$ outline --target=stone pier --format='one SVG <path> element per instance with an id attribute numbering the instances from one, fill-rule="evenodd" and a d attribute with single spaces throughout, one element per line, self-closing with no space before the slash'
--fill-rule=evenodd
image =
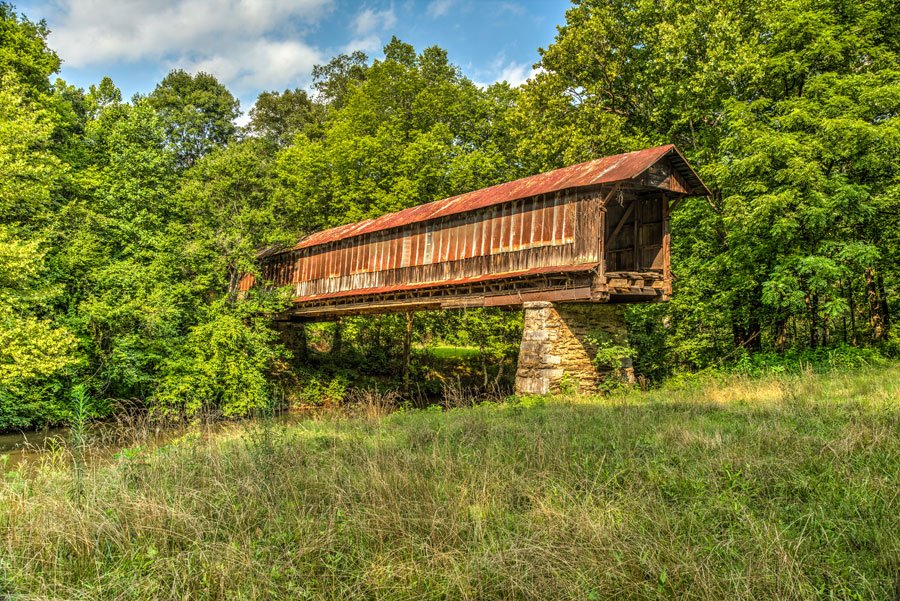
<path id="1" fill-rule="evenodd" d="M 621 368 L 597 366 L 594 361 L 598 349 L 587 339 L 599 332 L 611 344 L 627 346 L 627 330 L 624 318 L 624 306 L 604 303 L 571 303 L 527 302 L 524 306 L 525 317 L 516 378 L 516 392 L 520 394 L 543 394 L 559 392 L 562 383 L 581 393 L 596 393 L 605 379 L 613 377 L 633 381 L 634 376 L 630 358 L 621 359 Z"/>

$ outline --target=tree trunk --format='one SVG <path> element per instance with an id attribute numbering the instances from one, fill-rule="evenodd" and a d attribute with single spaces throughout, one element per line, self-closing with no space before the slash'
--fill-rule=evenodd
<path id="1" fill-rule="evenodd" d="M 850 317 L 850 326 L 851 330 L 850 335 L 850 344 L 855 347 L 858 343 L 857 339 L 856 318 L 856 308 L 853 296 L 853 283 L 852 278 L 847 281 L 846 291 Z"/>
<path id="2" fill-rule="evenodd" d="M 498 371 L 496 376 L 494 379 L 494 385 L 495 389 L 499 387 L 501 379 L 503 374 L 505 361 L 505 357 L 501 357 L 498 366 Z"/>
<path id="3" fill-rule="evenodd" d="M 865 269 L 865 276 L 869 309 L 870 313 L 870 323 L 873 333 L 873 339 L 876 341 L 882 341 L 884 332 L 883 329 L 884 320 L 881 312 L 881 304 L 878 297 L 875 274 L 872 268 Z"/>
<path id="4" fill-rule="evenodd" d="M 780 353 L 784 353 L 786 345 L 787 329 L 787 316 L 779 317 L 776 323 L 776 352 Z"/>
<path id="5" fill-rule="evenodd" d="M 880 300 L 881 313 L 883 318 L 883 332 L 886 337 L 891 327 L 891 318 L 889 310 L 882 273 L 880 270 L 876 275 L 876 279 L 877 289 Z"/>
<path id="6" fill-rule="evenodd" d="M 483 389 L 487 389 L 489 380 L 488 375 L 488 367 L 486 355 L 485 350 L 483 345 L 480 345 L 480 352 L 483 374 Z"/>
<path id="7" fill-rule="evenodd" d="M 813 293 L 808 297 L 808 301 L 810 328 L 810 348 L 817 348 L 819 341 L 819 327 L 818 310 L 819 300 L 817 294 Z"/>

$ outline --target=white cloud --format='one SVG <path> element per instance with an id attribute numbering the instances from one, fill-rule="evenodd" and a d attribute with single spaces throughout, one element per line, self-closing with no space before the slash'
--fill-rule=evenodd
<path id="1" fill-rule="evenodd" d="M 426 14 L 433 19 L 435 19 L 447 15 L 454 4 L 454 0 L 434 0 L 426 7 Z"/>
<path id="2" fill-rule="evenodd" d="M 481 87 L 486 87 L 494 83 L 505 81 L 513 87 L 518 87 L 545 70 L 541 68 L 533 68 L 527 63 L 521 63 L 505 59 L 505 54 L 501 52 L 487 70 L 479 69 L 470 64 L 469 69 L 476 72 L 476 77 L 472 82 Z"/>
<path id="3" fill-rule="evenodd" d="M 535 69 L 524 63 L 510 62 L 501 68 L 495 81 L 506 81 L 513 87 L 520 86 L 540 72 L 540 69 Z"/>
<path id="4" fill-rule="evenodd" d="M 303 30 L 313 26 L 332 9 L 334 0 L 61 0 L 53 6 L 56 11 L 49 43 L 64 59 L 67 65 L 81 68 L 92 65 L 152 61 L 194 72 L 200 70 L 210 72 L 240 95 L 257 88 L 295 85 L 298 77 L 307 77 L 314 64 L 324 62 L 319 50 L 303 41 Z"/>
<path id="5" fill-rule="evenodd" d="M 170 68 L 182 68 L 190 72 L 204 71 L 212 74 L 232 87 L 240 93 L 250 90 L 263 89 L 275 89 L 294 84 L 300 79 L 304 78 L 311 72 L 313 65 L 324 63 L 324 57 L 318 50 L 296 40 L 274 41 L 261 39 L 241 42 L 233 45 L 227 52 L 194 60 L 184 57 L 171 61 Z"/>
<path id="6" fill-rule="evenodd" d="M 374 54 L 380 52 L 382 49 L 384 44 L 382 42 L 381 37 L 376 34 L 371 34 L 362 38 L 355 38 L 342 47 L 341 51 L 344 53 L 352 53 L 353 51 L 360 50 L 369 54 Z"/>
<path id="7" fill-rule="evenodd" d="M 359 13 L 353 21 L 353 27 L 357 36 L 365 36 L 376 31 L 387 29 L 394 26 L 397 20 L 393 7 L 380 11 L 368 8 Z"/>

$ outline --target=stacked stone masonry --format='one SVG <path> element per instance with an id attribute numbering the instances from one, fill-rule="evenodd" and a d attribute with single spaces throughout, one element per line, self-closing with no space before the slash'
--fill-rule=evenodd
<path id="1" fill-rule="evenodd" d="M 633 380 L 633 371 L 630 358 L 621 360 L 621 369 L 597 366 L 594 361 L 598 350 L 588 339 L 602 331 L 617 345 L 626 346 L 627 332 L 622 305 L 599 303 L 569 303 L 529 302 L 524 304 L 524 326 L 516 377 L 516 389 L 519 394 L 543 394 L 559 392 L 564 381 L 581 393 L 593 393 L 598 391 L 602 382 L 611 377 Z"/>

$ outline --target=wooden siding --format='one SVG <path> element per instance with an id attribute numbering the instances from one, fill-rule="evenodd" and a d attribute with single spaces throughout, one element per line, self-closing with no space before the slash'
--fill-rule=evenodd
<path id="1" fill-rule="evenodd" d="M 523 199 L 446 217 L 278 254 L 265 261 L 262 270 L 262 277 L 280 286 L 294 284 L 296 298 L 404 284 L 425 283 L 535 268 L 599 262 L 602 218 L 599 193 L 587 194 L 568 191 Z"/>

